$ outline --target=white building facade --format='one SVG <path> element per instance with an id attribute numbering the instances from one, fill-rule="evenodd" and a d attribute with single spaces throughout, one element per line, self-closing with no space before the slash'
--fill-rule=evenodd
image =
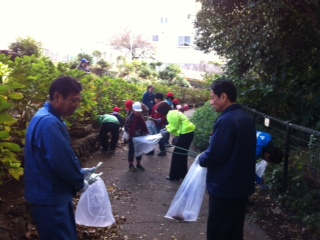
<path id="1" fill-rule="evenodd" d="M 199 4 L 194 0 L 170 0 L 160 1 L 158 6 L 154 6 L 153 10 L 155 11 L 146 15 L 134 28 L 139 29 L 142 33 L 146 34 L 149 38 L 157 46 L 156 59 L 157 60 L 164 63 L 175 63 L 180 64 L 189 63 L 200 64 L 210 62 L 208 61 L 215 62 L 219 61 L 219 57 L 215 53 L 207 54 L 195 49 L 194 38 L 195 30 L 193 24 L 193 20 L 197 11 L 199 8 Z"/>

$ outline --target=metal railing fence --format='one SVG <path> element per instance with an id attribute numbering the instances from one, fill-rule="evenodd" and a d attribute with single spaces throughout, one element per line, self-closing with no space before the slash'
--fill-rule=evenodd
<path id="1" fill-rule="evenodd" d="M 311 216 L 320 216 L 320 132 L 318 131 L 294 124 L 288 121 L 284 121 L 243 106 L 244 109 L 254 118 L 257 130 L 271 134 L 273 138 L 273 144 L 281 148 L 284 153 L 284 161 L 279 164 L 269 165 L 266 170 L 265 175 L 266 182 L 270 187 L 270 193 L 285 206 L 297 213 L 298 216 L 306 221 Z M 320 225 L 320 219 L 315 221 Z"/>

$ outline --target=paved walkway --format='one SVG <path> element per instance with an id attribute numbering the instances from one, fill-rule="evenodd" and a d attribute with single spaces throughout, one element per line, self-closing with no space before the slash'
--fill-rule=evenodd
<path id="1" fill-rule="evenodd" d="M 112 155 L 108 155 L 101 153 L 96 153 L 91 160 L 87 163 L 88 167 L 94 166 L 100 161 L 105 162 L 101 169 L 104 173 L 102 177 L 109 191 L 114 191 L 110 194 L 111 202 L 114 211 L 121 218 L 125 219 L 124 224 L 121 224 L 120 229 L 121 239 L 176 240 L 202 240 L 206 239 L 206 224 L 208 204 L 208 197 L 206 193 L 205 195 L 198 221 L 194 222 L 180 222 L 176 220 L 168 219 L 164 217 L 181 182 L 171 182 L 165 179 L 169 172 L 171 157 L 171 152 L 164 157 L 157 157 L 158 148 L 154 156 L 143 156 L 142 163 L 146 170 L 145 172 L 129 172 L 127 158 L 127 145 L 123 144 L 119 144 L 116 152 Z M 247 221 L 245 227 L 245 240 L 261 240 L 268 239 L 263 231 L 256 225 Z M 194 158 L 189 158 L 189 167 L 191 164 Z M 172 151 L 173 147 L 167 150 Z"/>

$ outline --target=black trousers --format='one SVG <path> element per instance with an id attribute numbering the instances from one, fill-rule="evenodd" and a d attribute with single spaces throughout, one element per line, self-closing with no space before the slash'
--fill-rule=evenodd
<path id="1" fill-rule="evenodd" d="M 194 136 L 194 132 L 190 132 L 192 133 L 183 134 L 179 136 L 178 141 L 176 144 L 172 155 L 171 164 L 169 176 L 172 179 L 176 179 L 178 180 L 185 177 L 188 171 L 188 161 L 187 163 L 188 158 L 187 154 L 191 144 Z M 179 149 L 182 148 L 184 149 Z"/>
<path id="2" fill-rule="evenodd" d="M 111 133 L 110 150 L 114 150 L 116 149 L 119 137 L 119 131 L 120 125 L 115 123 L 109 122 L 105 123 L 103 123 L 100 128 L 99 137 L 100 143 L 104 151 L 108 151 L 109 149 L 108 137 L 108 133 Z"/>
<path id="3" fill-rule="evenodd" d="M 128 153 L 128 160 L 129 164 L 133 164 L 135 156 L 135 152 L 134 145 L 132 138 L 131 137 L 128 141 L 129 148 Z M 137 164 L 140 164 L 142 157 L 143 156 L 139 156 L 135 158 L 137 159 L 136 160 Z"/>
<path id="4" fill-rule="evenodd" d="M 209 195 L 209 214 L 207 224 L 207 240 L 243 240 L 243 229 L 245 217 L 245 213 L 248 197 L 240 198 L 222 198 Z"/>

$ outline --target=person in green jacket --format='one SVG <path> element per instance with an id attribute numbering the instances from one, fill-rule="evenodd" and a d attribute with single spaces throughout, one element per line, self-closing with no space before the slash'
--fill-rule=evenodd
<path id="1" fill-rule="evenodd" d="M 119 137 L 120 122 L 119 121 L 114 115 L 109 114 L 106 114 L 102 115 L 98 115 L 97 120 L 100 125 L 99 137 L 100 143 L 102 147 L 102 151 L 106 153 L 113 153 L 116 149 Z M 111 133 L 110 149 L 109 146 L 108 137 L 108 133 Z"/>
<path id="2" fill-rule="evenodd" d="M 165 129 L 172 135 L 174 136 L 172 144 L 175 146 L 172 156 L 169 176 L 165 178 L 170 181 L 178 181 L 186 176 L 188 170 L 188 166 L 187 162 L 188 158 L 188 151 L 192 142 L 194 136 L 195 126 L 189 119 L 185 114 L 178 110 L 170 110 L 167 115 L 168 124 Z"/>

